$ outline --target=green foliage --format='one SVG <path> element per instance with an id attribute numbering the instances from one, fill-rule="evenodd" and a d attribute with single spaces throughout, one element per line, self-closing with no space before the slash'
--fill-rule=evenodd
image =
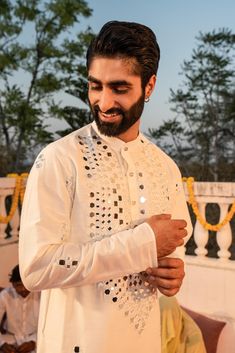
<path id="1" fill-rule="evenodd" d="M 84 91 L 86 84 L 86 72 L 84 64 L 84 57 L 89 43 L 93 35 L 89 27 L 83 32 L 75 32 L 82 17 L 90 17 L 92 11 L 84 0 L 52 0 L 48 1 L 30 0 L 0 0 L 0 123 L 0 174 L 3 175 L 8 172 L 17 172 L 23 170 L 31 158 L 41 146 L 53 140 L 54 136 L 48 130 L 47 120 L 54 113 L 53 117 L 68 120 L 68 108 L 63 109 L 55 100 L 56 94 L 60 92 L 70 92 L 72 95 L 74 90 L 80 91 L 79 99 L 87 103 Z M 73 117 L 82 124 L 81 118 L 89 119 L 83 110 L 77 110 Z M 73 121 L 71 126 L 77 125 Z M 79 82 L 83 83 L 81 88 Z"/>
<path id="2" fill-rule="evenodd" d="M 150 135 L 154 138 L 176 159 L 180 166 L 184 175 L 194 175 L 197 180 L 209 180 L 216 181 L 233 180 L 235 169 L 235 71 L 234 63 L 235 45 L 235 35 L 228 28 L 203 34 L 201 32 L 197 38 L 198 42 L 197 48 L 193 52 L 190 60 L 183 63 L 182 68 L 182 73 L 184 77 L 182 87 L 175 91 L 171 90 L 170 100 L 175 117 L 173 120 L 167 121 L 158 129 L 154 129 L 150 130 Z"/>

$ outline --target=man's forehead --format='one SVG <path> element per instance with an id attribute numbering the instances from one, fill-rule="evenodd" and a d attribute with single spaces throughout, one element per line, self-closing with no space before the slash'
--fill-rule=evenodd
<path id="1" fill-rule="evenodd" d="M 112 57 L 95 56 L 92 60 L 90 65 L 89 72 L 88 71 L 89 76 L 95 77 L 100 79 L 105 77 L 102 75 L 112 76 L 114 81 L 119 80 L 124 80 L 128 76 L 141 76 L 137 70 L 138 64 L 134 58 L 120 57 Z M 96 77 L 98 75 L 101 77 Z"/>

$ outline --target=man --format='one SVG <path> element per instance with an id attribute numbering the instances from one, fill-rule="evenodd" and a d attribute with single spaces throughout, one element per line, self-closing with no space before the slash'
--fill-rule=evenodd
<path id="1" fill-rule="evenodd" d="M 68 353 L 72 352 L 93 353 L 160 353 L 160 328 L 157 289 L 165 295 L 173 295 L 179 290 L 184 274 L 182 261 L 175 257 L 165 258 L 178 247 L 184 244 L 183 238 L 192 230 L 182 187 L 180 173 L 173 161 L 139 132 L 140 119 L 144 106 L 154 89 L 159 58 L 159 48 L 154 34 L 148 27 L 134 23 L 113 21 L 107 23 L 90 45 L 87 54 L 87 63 L 89 87 L 88 97 L 95 122 L 47 146 L 36 159 L 28 180 L 22 216 L 20 240 L 20 258 L 22 275 L 26 286 L 32 290 L 43 290 L 40 314 L 38 353 Z"/>
<path id="2" fill-rule="evenodd" d="M 39 293 L 30 293 L 24 286 L 21 279 L 19 271 L 19 267 L 18 265 L 14 267 L 10 276 L 10 282 L 12 283 L 12 287 L 3 289 L 0 295 L 0 322 L 5 314 L 7 319 L 4 322 L 4 334 L 0 333 L 0 352 L 5 353 L 23 353 L 34 352 L 36 345 L 36 336 L 38 320 L 39 306 Z"/>

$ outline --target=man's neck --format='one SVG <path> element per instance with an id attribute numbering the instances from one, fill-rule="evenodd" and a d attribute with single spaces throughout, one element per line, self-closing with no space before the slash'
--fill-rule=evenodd
<path id="1" fill-rule="evenodd" d="M 139 133 L 140 122 L 140 118 L 136 123 L 131 126 L 128 130 L 123 133 L 122 133 L 116 137 L 127 143 L 128 142 L 130 142 L 134 140 L 138 137 Z"/>

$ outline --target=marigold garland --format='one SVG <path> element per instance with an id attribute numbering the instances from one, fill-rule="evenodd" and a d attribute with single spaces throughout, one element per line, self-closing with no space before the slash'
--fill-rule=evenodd
<path id="1" fill-rule="evenodd" d="M 190 177 L 186 178 L 182 178 L 183 181 L 186 182 L 188 190 L 189 196 L 189 200 L 188 200 L 197 219 L 203 227 L 207 230 L 215 231 L 216 232 L 220 230 L 223 226 L 230 222 L 233 217 L 235 213 L 235 201 L 234 201 L 230 210 L 225 217 L 221 222 L 214 225 L 213 225 L 209 223 L 204 219 L 200 213 L 198 206 L 198 205 L 195 198 L 193 185 L 194 181 L 194 177 Z"/>
<path id="2" fill-rule="evenodd" d="M 14 193 L 13 192 L 11 207 L 8 215 L 6 216 L 1 216 L 0 214 L 0 223 L 5 223 L 5 224 L 9 223 L 13 216 L 18 206 L 19 201 L 20 199 L 22 205 L 24 194 L 25 189 L 23 181 L 28 175 L 28 173 L 22 173 L 21 175 L 15 174 L 11 173 L 13 174 L 8 174 L 7 177 L 15 178 L 16 179 Z"/>
<path id="3" fill-rule="evenodd" d="M 181 178 L 187 185 L 189 196 L 189 200 L 188 200 L 197 219 L 204 228 L 208 230 L 214 231 L 218 231 L 232 219 L 235 213 L 235 201 L 234 201 L 230 210 L 225 217 L 220 223 L 213 225 L 207 222 L 201 215 L 195 198 L 193 185 L 194 181 L 194 177 L 190 177 L 186 178 Z M 19 201 L 20 199 L 21 204 L 23 203 L 24 193 L 25 192 L 24 179 L 28 177 L 28 173 L 22 173 L 21 175 L 15 174 L 9 174 L 6 176 L 16 179 L 15 188 L 12 199 L 12 202 L 9 214 L 6 216 L 0 216 L 0 223 L 9 223 L 13 216 L 18 206 Z"/>

